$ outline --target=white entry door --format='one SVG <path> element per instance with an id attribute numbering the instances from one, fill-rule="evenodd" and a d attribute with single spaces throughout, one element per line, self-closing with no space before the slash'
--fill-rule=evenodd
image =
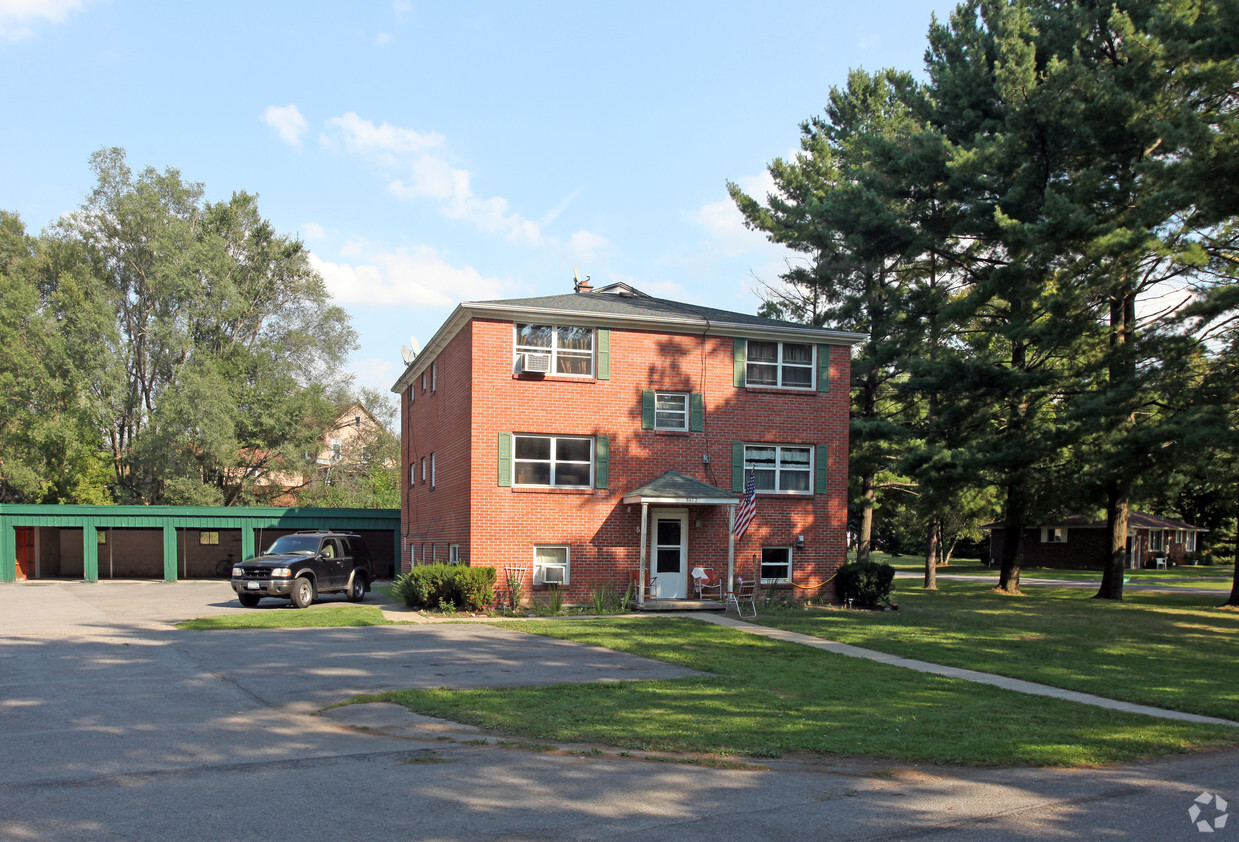
<path id="1" fill-rule="evenodd" d="M 688 510 L 660 510 L 654 514 L 650 540 L 651 576 L 656 577 L 654 584 L 654 597 L 662 599 L 678 599 L 688 597 L 687 572 Z"/>

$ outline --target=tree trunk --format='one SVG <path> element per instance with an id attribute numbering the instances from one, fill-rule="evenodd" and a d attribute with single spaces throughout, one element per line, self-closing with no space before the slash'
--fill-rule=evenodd
<path id="1" fill-rule="evenodd" d="M 1020 594 L 1021 541 L 1024 523 L 1024 497 L 1021 485 L 1022 480 L 1015 479 L 1008 482 L 1004 518 L 1004 536 L 999 583 L 996 589 L 1001 592 L 1012 594 Z"/>
<path id="2" fill-rule="evenodd" d="M 1109 538 L 1109 545 L 1100 588 L 1094 598 L 1118 600 L 1123 599 L 1123 580 L 1126 568 L 1128 525 L 1130 510 L 1130 483 L 1123 481 L 1111 483 L 1107 509 L 1107 530 Z"/>
<path id="3" fill-rule="evenodd" d="M 861 516 L 859 528 L 857 552 L 857 561 L 866 563 L 870 560 L 872 536 L 875 477 L 873 473 L 865 473 L 861 478 Z"/>
<path id="4" fill-rule="evenodd" d="M 1125 568 L 1132 482 L 1124 475 L 1110 483 L 1107 511 L 1108 551 L 1103 570 L 1102 584 L 1094 598 L 1117 600 L 1123 599 L 1123 580 Z M 1113 356 L 1109 368 L 1110 389 L 1128 388 L 1136 378 L 1136 364 L 1121 350 L 1134 341 L 1136 327 L 1135 294 L 1127 289 L 1110 300 L 1110 345 Z M 1124 420 L 1123 431 L 1124 436 L 1134 423 L 1134 414 L 1130 412 Z"/>
<path id="5" fill-rule="evenodd" d="M 1239 606 L 1239 528 L 1236 531 L 1234 556 L 1235 565 L 1235 569 L 1230 596 L 1225 605 L 1232 606 Z M 1236 499 L 1237 512 L 1239 510 L 1239 495 Z M 1239 493 L 1239 483 L 1237 483 L 1236 488 L 1237 493 Z"/>
<path id="6" fill-rule="evenodd" d="M 936 577 L 936 568 L 938 561 L 939 550 L 938 535 L 938 521 L 936 517 L 932 517 L 927 527 L 927 550 L 925 559 L 924 588 L 937 590 Z"/>

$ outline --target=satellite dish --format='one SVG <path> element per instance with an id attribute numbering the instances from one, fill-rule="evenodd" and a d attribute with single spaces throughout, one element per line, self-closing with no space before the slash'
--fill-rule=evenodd
<path id="1" fill-rule="evenodd" d="M 581 282 L 581 278 L 578 267 L 575 263 L 573 267 L 574 271 L 574 280 L 576 285 L 579 286 Z"/>
<path id="2" fill-rule="evenodd" d="M 404 363 L 407 365 L 411 364 L 416 357 L 420 352 L 420 345 L 415 336 L 410 337 L 409 345 L 402 345 L 401 352 Z"/>

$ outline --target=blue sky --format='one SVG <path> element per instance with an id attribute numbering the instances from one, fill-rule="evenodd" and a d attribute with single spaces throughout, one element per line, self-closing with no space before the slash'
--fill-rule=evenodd
<path id="1" fill-rule="evenodd" d="M 351 313 L 362 344 L 350 361 L 359 384 L 387 389 L 403 371 L 399 348 L 414 334 L 424 345 L 458 302 L 570 292 L 574 264 L 598 286 L 620 280 L 659 296 L 754 313 L 757 280 L 776 282 L 787 254 L 744 229 L 724 190 L 729 178 L 764 197 L 766 163 L 795 151 L 800 121 L 820 112 L 830 86 L 844 85 L 849 68 L 894 66 L 920 73 L 931 14 L 945 18 L 954 4 L 932 0 L 602 3 L 574 2 L 175 3 L 114 0 L 0 0 L 0 208 L 17 212 L 34 232 L 80 205 L 92 185 L 88 156 L 104 146 L 124 147 L 131 167 L 176 167 L 186 180 L 203 182 L 212 201 L 242 190 L 260 194 L 260 210 L 282 232 L 301 236 L 339 304 Z"/>

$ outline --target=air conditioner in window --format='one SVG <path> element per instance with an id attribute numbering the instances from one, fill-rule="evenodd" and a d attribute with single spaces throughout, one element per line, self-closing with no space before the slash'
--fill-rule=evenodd
<path id="1" fill-rule="evenodd" d="M 555 584 L 564 585 L 568 584 L 568 574 L 566 565 L 558 564 L 549 564 L 545 565 L 536 565 L 534 573 L 534 584 L 545 584 L 543 585 Z"/>
<path id="2" fill-rule="evenodd" d="M 522 372 L 531 373 L 549 373 L 551 369 L 551 357 L 549 354 L 531 353 L 525 353 L 521 355 L 520 367 Z"/>

